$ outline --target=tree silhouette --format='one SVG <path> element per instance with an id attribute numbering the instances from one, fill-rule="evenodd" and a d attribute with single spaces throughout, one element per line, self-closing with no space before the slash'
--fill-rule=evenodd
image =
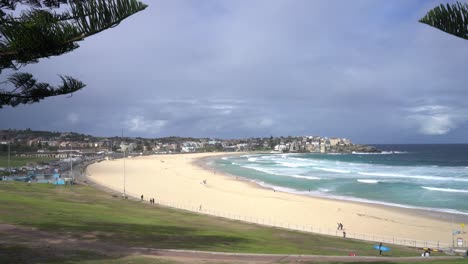
<path id="1" fill-rule="evenodd" d="M 449 34 L 468 40 L 468 5 L 465 3 L 455 2 L 457 3 L 451 4 L 441 5 L 429 11 L 424 17 L 419 20 L 419 22 L 426 24 L 439 29 Z"/>
<path id="2" fill-rule="evenodd" d="M 87 1 L 79 0 L 0 0 L 0 72 L 7 70 L 14 71 L 1 84 L 8 87 L 0 90 L 0 109 L 4 106 L 16 106 L 20 104 L 34 103 L 48 97 L 73 93 L 85 87 L 84 83 L 69 76 L 59 76 L 62 84 L 54 86 L 43 82 L 39 82 L 30 73 L 17 72 L 20 68 L 28 64 L 37 63 L 40 58 L 47 58 L 53 56 L 58 56 L 73 51 L 79 47 L 78 42 L 88 37 L 118 25 L 121 21 L 134 14 L 145 9 L 146 5 L 136 0 L 91 0 Z"/>

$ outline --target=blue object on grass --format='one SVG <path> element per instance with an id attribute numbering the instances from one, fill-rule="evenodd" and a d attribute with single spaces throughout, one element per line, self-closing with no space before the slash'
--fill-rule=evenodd
<path id="1" fill-rule="evenodd" d="M 387 246 L 374 245 L 373 248 L 377 250 L 380 250 L 384 252 L 390 251 L 390 248 L 386 247 Z"/>
<path id="2" fill-rule="evenodd" d="M 65 185 L 65 181 L 62 179 L 57 179 L 54 184 L 57 185 Z"/>

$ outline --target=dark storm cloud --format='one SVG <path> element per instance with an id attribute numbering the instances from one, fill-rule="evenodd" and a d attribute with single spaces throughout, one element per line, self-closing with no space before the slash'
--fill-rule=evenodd
<path id="1" fill-rule="evenodd" d="M 42 79 L 54 82 L 57 73 L 70 74 L 86 82 L 88 86 L 70 98 L 53 98 L 38 104 L 0 110 L 2 128 L 27 128 L 53 130 L 71 130 L 98 135 L 119 135 L 122 128 L 128 135 L 150 137 L 171 135 L 209 137 L 235 137 L 306 134 L 347 137 L 359 142 L 467 142 L 468 109 L 465 103 L 468 99 L 466 65 L 468 58 L 468 43 L 422 24 L 416 21 L 439 2 L 431 1 L 289 1 L 159 1 L 151 4 L 148 9 L 130 18 L 117 27 L 87 39 L 76 52 L 45 60 L 26 68 Z"/>

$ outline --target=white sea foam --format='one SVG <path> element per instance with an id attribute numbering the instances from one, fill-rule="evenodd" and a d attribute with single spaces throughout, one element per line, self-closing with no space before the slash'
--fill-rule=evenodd
<path id="1" fill-rule="evenodd" d="M 321 178 L 313 176 L 296 175 L 295 175 L 284 175 L 287 176 L 296 178 L 300 178 L 314 180 L 320 180 Z"/>
<path id="2" fill-rule="evenodd" d="M 294 174 L 280 173 L 270 169 L 261 168 L 253 166 L 243 166 L 241 167 L 251 169 L 269 174 L 287 177 L 299 178 L 311 180 L 319 180 L 322 178 L 312 176 L 300 175 Z"/>
<path id="3" fill-rule="evenodd" d="M 222 157 L 222 160 L 227 160 L 229 158 L 225 157 Z"/>
<path id="4" fill-rule="evenodd" d="M 257 161 L 257 158 L 253 158 L 251 157 L 247 159 L 249 160 L 247 161 L 253 162 Z"/>
<path id="5" fill-rule="evenodd" d="M 330 199 L 350 201 L 371 204 L 376 204 L 394 207 L 423 210 L 428 211 L 447 213 L 463 215 L 468 215 L 468 212 L 461 211 L 453 209 L 443 208 L 434 208 L 414 206 L 395 203 L 378 201 L 352 197 L 346 196 L 332 195 L 328 194 L 328 189 L 320 189 L 317 191 L 308 192 L 306 191 L 301 191 L 294 189 L 285 187 L 281 187 L 265 183 L 261 181 L 251 180 L 253 182 L 258 184 L 263 187 L 270 188 L 279 191 L 296 194 L 303 195 L 309 195 L 328 198 Z"/>
<path id="6" fill-rule="evenodd" d="M 379 180 L 371 179 L 357 179 L 358 182 L 370 184 L 376 184 L 380 182 Z"/>
<path id="7" fill-rule="evenodd" d="M 327 168 L 319 167 L 315 167 L 315 169 L 321 170 L 329 172 L 342 173 L 349 173 L 351 172 L 347 170 L 335 169 Z"/>
<path id="8" fill-rule="evenodd" d="M 405 154 L 409 152 L 401 151 L 389 151 L 375 152 L 369 153 L 371 152 L 359 152 L 353 151 L 352 154 L 361 155 L 383 155 L 400 154 Z"/>
<path id="9" fill-rule="evenodd" d="M 303 165 L 295 163 L 287 162 L 277 162 L 283 166 L 288 167 L 295 168 L 303 166 Z"/>
<path id="10" fill-rule="evenodd" d="M 291 158 L 292 160 L 305 161 L 309 162 L 313 160 L 310 159 L 300 158 L 293 157 L 295 158 Z"/>
<path id="11" fill-rule="evenodd" d="M 257 167 L 256 166 L 252 166 L 246 165 L 248 166 L 241 166 L 241 167 L 249 169 L 251 169 L 262 172 L 269 174 L 276 175 L 284 175 L 279 173 L 278 173 L 269 169 Z"/>
<path id="12" fill-rule="evenodd" d="M 351 201 L 372 204 L 378 204 L 388 206 L 403 208 L 411 209 L 415 209 L 429 211 L 439 212 L 455 214 L 468 215 L 468 212 L 461 211 L 453 209 L 445 208 L 435 208 L 423 207 L 407 205 L 395 203 L 378 201 L 371 200 L 346 196 L 332 195 L 322 195 L 325 197 L 333 199 Z"/>
<path id="13" fill-rule="evenodd" d="M 435 176 L 417 175 L 410 175 L 391 173 L 384 173 L 378 172 L 374 173 L 368 172 L 358 172 L 358 174 L 363 175 L 369 176 L 388 177 L 414 179 L 437 180 L 435 181 L 453 181 L 468 182 L 468 179 L 464 178 L 444 177 Z"/>
<path id="14" fill-rule="evenodd" d="M 468 190 L 455 189 L 445 188 L 428 187 L 423 186 L 422 188 L 433 191 L 445 192 L 458 193 L 468 193 Z"/>
<path id="15" fill-rule="evenodd" d="M 421 166 L 392 166 L 381 164 L 377 164 L 328 160 L 323 160 L 312 158 L 302 158 L 302 156 L 287 154 L 277 155 L 245 155 L 244 162 L 236 163 L 231 164 L 273 175 L 284 177 L 297 178 L 307 180 L 320 180 L 324 182 L 328 180 L 326 171 L 335 173 L 336 179 L 342 177 L 350 180 L 354 180 L 355 184 L 377 184 L 383 182 L 393 182 L 402 183 L 420 180 L 426 184 L 419 184 L 424 186 L 417 187 L 428 191 L 452 193 L 456 196 L 462 193 L 468 193 L 468 189 L 465 185 L 468 181 L 467 166 L 454 167 L 425 165 Z M 321 196 L 336 199 L 399 207 L 468 215 L 468 212 L 453 209 L 420 207 L 389 202 L 376 201 L 353 197 L 337 194 L 335 195 L 329 190 L 330 186 L 325 186 L 321 189 L 311 192 L 270 185 L 253 180 L 252 181 L 276 190 L 304 195 L 310 195 Z M 454 187 L 459 189 L 426 187 L 432 185 L 430 182 L 446 182 L 448 187 Z M 254 157 L 258 160 L 250 162 L 247 166 L 247 159 Z M 320 174 L 320 170 L 325 171 Z M 400 154 L 395 151 L 394 154 Z M 310 174 L 315 176 L 306 176 Z M 261 164 L 267 162 L 269 164 Z"/>
<path id="16" fill-rule="evenodd" d="M 375 153 L 363 152 L 359 152 L 353 151 L 352 154 L 359 155 L 379 155 L 383 154 L 383 152 L 379 153 Z M 384 154 L 388 154 L 390 153 L 386 153 Z"/>

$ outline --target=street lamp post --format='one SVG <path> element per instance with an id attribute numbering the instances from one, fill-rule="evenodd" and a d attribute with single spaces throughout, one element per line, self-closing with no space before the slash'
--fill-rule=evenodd
<path id="1" fill-rule="evenodd" d="M 126 165 L 125 161 L 126 155 L 126 149 L 122 149 L 123 151 L 123 198 L 125 199 L 127 197 L 126 194 Z M 122 131 L 121 138 L 123 142 L 123 128 Z M 121 148 L 123 148 L 123 144 L 121 142 Z"/>
<path id="2" fill-rule="evenodd" d="M 70 143 L 70 177 L 72 181 L 74 180 L 73 177 L 73 161 L 72 154 L 73 150 L 72 149 L 72 143 Z"/>
<path id="3" fill-rule="evenodd" d="M 10 148 L 11 140 L 9 140 L 8 143 L 8 165 L 9 177 L 11 177 L 11 168 L 10 153 Z"/>
<path id="4" fill-rule="evenodd" d="M 124 192 L 124 198 L 126 198 L 126 164 L 125 162 L 126 152 L 124 149 L 124 155 L 123 159 L 124 167 L 123 174 L 124 178 L 123 176 L 124 183 L 123 187 L 125 188 L 123 188 Z"/>

